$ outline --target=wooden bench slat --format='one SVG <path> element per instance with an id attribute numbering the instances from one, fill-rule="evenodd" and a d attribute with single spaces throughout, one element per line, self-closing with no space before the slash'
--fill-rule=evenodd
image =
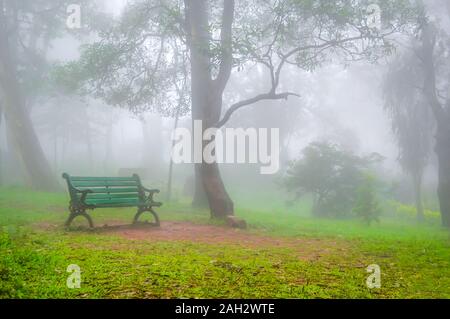
<path id="1" fill-rule="evenodd" d="M 124 203 L 112 203 L 114 204 L 108 203 L 104 203 L 106 204 L 95 204 L 96 208 L 118 208 L 131 207 L 139 205 L 136 202 L 136 204 Z"/>
<path id="2" fill-rule="evenodd" d="M 134 205 L 138 205 L 140 202 L 139 198 L 131 199 L 124 199 L 118 198 L 120 199 L 86 199 L 86 203 L 90 205 L 108 205 L 121 204 Z"/>
<path id="3" fill-rule="evenodd" d="M 96 193 L 91 193 L 93 194 L 88 194 L 86 198 L 87 200 L 100 199 L 111 199 L 122 198 L 127 199 L 125 198 L 134 199 L 138 199 L 140 198 L 139 193 L 127 193 L 121 194 L 123 193 L 117 194 L 112 194 L 100 193 L 102 194 Z M 81 199 L 81 195 L 79 195 L 80 197 Z"/>
<path id="4" fill-rule="evenodd" d="M 73 181 L 72 184 L 75 187 L 102 187 L 109 186 L 113 187 L 130 186 L 134 186 L 138 187 L 139 185 L 137 181 Z"/>
<path id="5" fill-rule="evenodd" d="M 70 180 L 74 182 L 79 181 L 136 181 L 136 178 L 132 177 L 88 177 L 74 176 L 76 177 L 71 176 L 70 179 Z"/>
<path id="6" fill-rule="evenodd" d="M 84 190 L 90 190 L 94 193 L 112 193 L 110 194 L 117 193 L 138 193 L 139 191 L 140 190 L 136 187 L 122 188 L 105 188 L 107 187 L 101 188 L 81 187 L 80 187 L 77 189 Z"/>

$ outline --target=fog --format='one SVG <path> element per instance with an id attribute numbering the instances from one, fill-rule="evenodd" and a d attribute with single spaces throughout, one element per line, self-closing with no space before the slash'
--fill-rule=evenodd
<path id="1" fill-rule="evenodd" d="M 270 314 L 283 317 L 289 303 L 295 303 L 315 298 L 401 299 L 450 297 L 450 0 L 0 0 L 0 299 L 141 299 L 159 299 L 150 309 L 177 316 L 213 317 L 217 314 Z M 274 297 L 289 301 L 278 304 Z"/>
<path id="2" fill-rule="evenodd" d="M 284 98 L 272 98 L 252 103 L 234 112 L 224 126 L 228 128 L 280 128 L 280 169 L 276 175 L 262 176 L 258 171 L 260 164 L 221 164 L 221 175 L 229 192 L 235 199 L 235 207 L 249 204 L 240 198 L 254 198 L 253 190 L 267 188 L 273 201 L 285 201 L 289 197 L 279 183 L 292 161 L 298 160 L 307 146 L 315 142 L 332 143 L 360 157 L 378 153 L 383 159 L 373 170 L 384 184 L 398 183 L 411 190 L 409 174 L 399 163 L 399 148 L 393 128 L 392 118 L 385 107 L 386 101 L 383 87 L 386 75 L 398 57 L 408 50 L 411 40 L 418 37 L 404 32 L 396 32 L 391 36 L 395 49 L 376 58 L 350 55 L 333 48 L 313 67 L 299 67 L 292 63 L 283 68 L 276 90 L 296 93 Z M 136 172 L 141 174 L 146 183 L 165 191 L 168 183 L 175 118 L 175 111 L 173 86 L 156 86 L 157 95 L 166 90 L 162 98 L 151 99 L 149 110 L 135 112 L 126 107 L 91 94 L 57 88 L 51 78 L 53 68 L 80 60 L 87 45 L 106 39 L 105 34 L 92 26 L 97 22 L 120 21 L 124 10 L 136 1 L 92 1 L 90 5 L 80 4 L 81 28 L 73 30 L 63 24 L 72 12 L 57 11 L 63 25 L 55 35 L 43 35 L 34 47 L 36 55 L 41 54 L 45 65 L 31 85 L 40 86 L 42 80 L 49 87 L 29 98 L 25 98 L 31 122 L 53 176 L 63 189 L 62 172 L 73 175 L 116 176 Z M 268 68 L 251 60 L 242 64 L 236 63 L 224 88 L 221 115 L 225 114 L 230 105 L 270 90 L 271 84 Z M 4 113 L 0 127 L 1 171 L 1 185 L 33 185 L 19 150 L 15 149 L 14 133 L 8 130 L 9 117 Z M 186 199 L 193 195 L 194 164 L 174 164 L 173 187 L 177 199 Z M 431 151 L 424 169 L 423 186 L 430 208 L 437 209 L 438 164 L 435 153 Z M 441 34 L 449 30 L 447 11 L 440 9 L 444 2 L 427 1 L 425 8 L 428 16 L 439 25 Z M 29 59 L 21 57 L 18 62 L 21 78 L 27 78 L 27 72 L 35 72 L 35 65 L 28 65 Z M 191 110 L 182 111 L 177 126 L 191 129 L 192 124 Z M 158 101 L 168 102 L 163 113 L 158 111 Z M 213 2 L 211 20 L 216 19 L 216 9 L 217 3 Z M 405 197 L 408 204 L 413 204 L 413 193 Z M 188 68 L 189 57 L 183 64 L 187 73 L 191 72 Z M 169 61 L 175 54 L 166 52 L 164 56 Z M 198 97 L 193 96 L 186 103 L 194 103 Z M 26 56 L 26 51 L 19 48 L 15 51 Z M 242 17 L 237 14 L 236 23 L 242 23 Z M 173 68 L 168 61 L 161 68 Z M 118 71 L 113 77 L 120 78 L 122 73 Z M 23 33 L 30 32 L 24 25 Z"/>

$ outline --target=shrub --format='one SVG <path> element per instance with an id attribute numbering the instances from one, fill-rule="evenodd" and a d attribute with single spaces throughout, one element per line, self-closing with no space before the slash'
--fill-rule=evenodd
<path id="1" fill-rule="evenodd" d="M 372 176 L 366 176 L 362 185 L 358 188 L 356 198 L 355 205 L 353 211 L 362 219 L 369 225 L 374 221 L 379 222 L 379 217 L 381 213 L 380 205 L 376 195 L 375 180 Z"/>
<path id="2" fill-rule="evenodd" d="M 292 162 L 283 180 L 283 186 L 298 199 L 306 194 L 312 194 L 314 199 L 313 215 L 324 217 L 347 217 L 352 211 L 354 205 L 356 192 L 364 177 L 364 171 L 368 168 L 370 164 L 379 161 L 381 157 L 373 155 L 366 157 L 361 157 L 342 149 L 337 145 L 326 143 L 313 143 L 304 149 L 302 156 L 299 160 Z"/>
<path id="3" fill-rule="evenodd" d="M 416 221 L 417 219 L 417 211 L 415 206 L 409 205 L 396 201 L 390 201 L 389 205 L 390 207 L 392 217 L 403 220 Z M 424 212 L 425 221 L 432 224 L 440 224 L 440 211 L 434 211 L 429 209 L 425 209 Z"/>

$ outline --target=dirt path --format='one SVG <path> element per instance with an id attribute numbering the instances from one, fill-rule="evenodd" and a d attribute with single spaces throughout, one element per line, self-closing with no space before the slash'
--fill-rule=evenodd
<path id="1" fill-rule="evenodd" d="M 244 230 L 234 229 L 222 226 L 207 225 L 188 222 L 173 222 L 162 222 L 161 227 L 141 226 L 114 226 L 114 223 L 109 223 L 110 227 L 100 228 L 95 232 L 117 235 L 126 239 L 144 241 L 181 241 L 211 244 L 229 244 L 252 248 L 277 247 L 286 247 L 294 249 L 302 259 L 311 260 L 315 260 L 327 254 L 346 250 L 346 245 L 341 241 L 337 241 L 329 239 L 277 237 L 267 236 L 261 234 L 257 234 Z"/>
<path id="2" fill-rule="evenodd" d="M 235 245 L 243 247 L 260 249 L 269 248 L 291 248 L 300 259 L 312 261 L 317 260 L 324 256 L 332 254 L 345 254 L 350 250 L 349 243 L 343 240 L 324 238 L 298 237 L 278 237 L 266 235 L 262 233 L 257 233 L 246 230 L 235 229 L 224 226 L 219 226 L 181 221 L 166 221 L 162 222 L 160 227 L 155 227 L 144 224 L 134 226 L 132 225 L 124 225 L 123 221 L 110 220 L 103 226 L 97 225 L 93 233 L 109 235 L 115 235 L 130 240 L 146 241 L 151 242 L 174 241 L 221 245 Z M 59 228 L 60 225 L 45 223 L 38 223 L 36 227 L 48 230 Z M 79 230 L 85 232 L 85 227 Z"/>

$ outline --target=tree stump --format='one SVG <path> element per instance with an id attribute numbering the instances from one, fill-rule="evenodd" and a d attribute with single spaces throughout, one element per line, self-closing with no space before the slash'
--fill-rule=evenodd
<path id="1" fill-rule="evenodd" d="M 246 221 L 235 216 L 227 216 L 226 219 L 228 226 L 234 228 L 245 229 L 247 228 L 247 224 Z"/>

